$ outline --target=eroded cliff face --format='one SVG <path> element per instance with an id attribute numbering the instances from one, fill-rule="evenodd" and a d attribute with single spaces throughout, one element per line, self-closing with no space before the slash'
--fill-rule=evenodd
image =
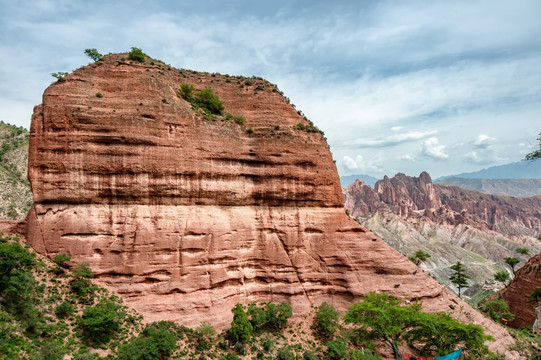
<path id="1" fill-rule="evenodd" d="M 521 268 L 517 270 L 516 275 L 509 285 L 500 291 L 498 295 L 509 305 L 509 311 L 515 315 L 515 319 L 508 324 L 515 328 L 531 327 L 539 318 L 536 309 L 540 306 L 539 302 L 533 301 L 529 301 L 528 298 L 534 290 L 541 288 L 541 253 L 533 257 Z M 536 327 L 536 331 L 540 332 L 539 322 Z"/>
<path id="2" fill-rule="evenodd" d="M 65 252 L 73 254 L 72 265 L 87 261 L 101 283 L 109 287 L 145 316 L 146 321 L 168 319 L 194 326 L 205 320 L 223 328 L 231 322 L 233 304 L 257 301 L 287 301 L 297 316 L 308 314 L 311 305 L 326 301 L 343 310 L 348 303 L 371 291 L 385 291 L 407 300 L 423 299 L 426 310 L 448 311 L 451 299 L 462 304 L 455 314 L 458 318 L 487 325 L 504 349 L 514 342 L 506 332 L 448 293 L 445 288 L 344 213 L 340 183 L 327 143 L 321 133 L 296 130 L 294 125 L 307 122 L 267 81 L 180 71 L 159 63 L 154 65 L 129 63 L 121 59 L 121 55 L 106 55 L 101 66 L 94 64 L 80 69 L 45 90 L 42 104 L 34 109 L 30 139 L 29 174 L 35 203 L 28 217 L 27 238 L 36 249 L 51 256 Z M 189 103 L 175 95 L 181 83 L 192 84 L 197 92 L 209 86 L 224 103 L 225 111 L 246 118 L 244 126 L 228 121 L 210 121 L 198 116 Z"/>

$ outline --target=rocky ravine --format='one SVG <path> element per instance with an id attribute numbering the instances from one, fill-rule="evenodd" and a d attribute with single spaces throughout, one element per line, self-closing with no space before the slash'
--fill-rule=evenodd
<path id="1" fill-rule="evenodd" d="M 359 180 L 344 189 L 345 206 L 353 217 L 357 218 L 366 226 L 380 235 L 390 244 L 406 256 L 411 256 L 418 250 L 422 250 L 432 255 L 422 266 L 442 282 L 453 288 L 449 281 L 450 267 L 458 261 L 465 263 L 468 273 L 477 285 L 465 292 L 475 298 L 502 286 L 493 281 L 493 273 L 505 269 L 504 257 L 519 257 L 524 263 L 529 257 L 515 253 L 517 247 L 527 247 L 532 255 L 541 251 L 541 243 L 537 238 L 541 231 L 541 197 L 523 198 L 499 197 L 466 190 L 454 186 L 432 183 L 428 173 L 424 172 L 418 177 L 411 177 L 401 174 L 378 181 L 373 189 Z"/>
<path id="2" fill-rule="evenodd" d="M 142 64 L 126 62 L 120 54 L 104 56 L 102 65 L 94 64 L 79 69 L 45 91 L 42 105 L 35 108 L 31 125 L 29 171 L 34 203 L 27 220 L 26 238 L 37 250 L 50 256 L 65 252 L 73 254 L 72 264 L 88 262 L 101 283 L 109 287 L 145 316 L 146 321 L 167 319 L 197 326 L 203 319 L 223 328 L 231 321 L 233 304 L 257 301 L 287 301 L 298 316 L 309 313 L 310 305 L 328 301 L 343 311 L 348 303 L 373 290 L 389 292 L 406 300 L 421 299 L 428 311 L 448 311 L 456 300 L 454 317 L 484 325 L 498 341 L 491 345 L 493 350 L 506 351 L 514 341 L 504 329 L 475 311 L 377 237 L 345 215 L 339 179 L 327 143 L 321 133 L 296 130 L 294 125 L 307 122 L 267 81 L 179 71 L 159 62 Z M 245 124 L 204 120 L 176 92 L 182 82 L 193 85 L 196 91 L 209 87 L 221 98 L 227 112 L 246 117 Z"/>

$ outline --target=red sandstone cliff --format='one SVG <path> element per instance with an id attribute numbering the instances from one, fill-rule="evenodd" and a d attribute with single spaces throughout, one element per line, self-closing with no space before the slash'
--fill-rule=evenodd
<path id="1" fill-rule="evenodd" d="M 508 324 L 515 328 L 531 327 L 535 320 L 537 319 L 536 308 L 539 304 L 528 301 L 528 296 L 530 296 L 534 290 L 541 287 L 541 253 L 530 259 L 525 265 L 516 272 L 516 276 L 508 286 L 499 292 L 499 296 L 509 305 L 509 311 L 515 315 L 514 320 Z"/>
<path id="2" fill-rule="evenodd" d="M 421 299 L 429 311 L 449 311 L 451 300 L 459 302 L 454 315 L 460 319 L 484 325 L 499 342 L 491 346 L 503 351 L 514 342 L 507 332 L 446 291 L 444 287 L 363 227 L 345 215 L 339 179 L 327 144 L 322 135 L 294 129 L 295 124 L 305 121 L 267 81 L 251 80 L 251 86 L 238 78 L 180 71 L 161 64 L 140 64 L 123 61 L 120 55 L 106 55 L 101 66 L 94 64 L 80 69 L 45 90 L 42 105 L 35 108 L 31 126 L 29 168 L 34 204 L 28 216 L 27 238 L 35 249 L 50 256 L 65 252 L 73 254 L 72 263 L 88 262 L 101 283 L 108 286 L 144 315 L 146 320 L 170 319 L 194 326 L 204 319 L 222 328 L 230 322 L 233 304 L 257 301 L 288 301 L 296 315 L 308 314 L 311 305 L 327 301 L 342 309 L 350 302 L 373 290 L 389 292 L 406 300 Z M 226 112 L 246 117 L 245 126 L 223 121 L 209 121 L 197 116 L 189 104 L 174 93 L 181 83 L 192 84 L 198 91 L 210 86 L 224 103 Z"/>

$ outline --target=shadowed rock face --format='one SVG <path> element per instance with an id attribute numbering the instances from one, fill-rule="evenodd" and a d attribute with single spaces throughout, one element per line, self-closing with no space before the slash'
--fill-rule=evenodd
<path id="1" fill-rule="evenodd" d="M 521 268 L 516 272 L 516 276 L 508 286 L 499 292 L 499 296 L 508 303 L 510 312 L 515 315 L 514 320 L 508 324 L 515 328 L 531 327 L 537 317 L 536 308 L 540 304 L 527 300 L 534 290 L 541 287 L 541 253 L 533 257 Z M 540 331 L 539 327 L 535 330 Z"/>
<path id="2" fill-rule="evenodd" d="M 343 310 L 349 302 L 370 291 L 386 291 L 407 300 L 422 299 L 427 310 L 445 311 L 454 297 L 439 284 L 363 227 L 345 215 L 339 178 L 323 134 L 294 130 L 296 123 L 307 123 L 268 82 L 256 79 L 241 88 L 237 78 L 184 72 L 161 65 L 129 64 L 120 60 L 121 55 L 106 55 L 101 66 L 90 65 L 74 72 L 45 91 L 42 104 L 34 109 L 30 140 L 29 173 L 35 203 L 28 216 L 27 238 L 36 249 L 51 256 L 65 252 L 73 254 L 72 265 L 88 261 L 99 280 L 144 315 L 146 321 L 168 319 L 194 326 L 205 320 L 223 328 L 231 322 L 233 304 L 257 301 L 287 301 L 297 316 L 308 314 L 311 305 L 327 301 Z M 194 85 L 196 92 L 210 86 L 224 103 L 225 111 L 246 118 L 244 126 L 230 122 L 202 120 L 187 102 L 174 94 L 181 83 Z M 507 333 L 458 300 L 457 317 L 487 325 L 505 347 L 513 342 Z"/>

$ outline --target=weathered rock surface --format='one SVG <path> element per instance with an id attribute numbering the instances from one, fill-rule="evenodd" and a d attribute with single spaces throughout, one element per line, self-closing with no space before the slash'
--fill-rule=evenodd
<path id="1" fill-rule="evenodd" d="M 121 60 L 121 55 L 106 55 L 101 66 L 92 65 L 79 69 L 45 91 L 42 105 L 35 108 L 31 127 L 29 168 L 34 204 L 28 216 L 27 239 L 37 250 L 50 256 L 65 252 L 73 253 L 72 264 L 88 261 L 101 283 L 109 287 L 145 316 L 146 322 L 164 318 L 195 326 L 204 320 L 223 328 L 231 321 L 233 304 L 257 301 L 287 301 L 296 315 L 308 314 L 311 305 L 327 301 L 343 310 L 348 303 L 371 291 L 386 291 L 406 300 L 423 299 L 426 310 L 447 312 L 452 299 L 461 304 L 455 312 L 457 318 L 485 325 L 498 341 L 491 346 L 505 352 L 514 341 L 507 332 L 446 291 L 444 287 L 363 227 L 345 215 L 339 179 L 327 144 L 322 134 L 295 130 L 294 125 L 306 122 L 269 83 L 257 79 L 248 84 L 241 79 L 175 70 L 160 63 L 155 65 L 133 64 Z M 244 126 L 229 122 L 202 120 L 187 102 L 174 94 L 180 83 L 192 84 L 198 91 L 210 86 L 224 103 L 226 111 L 247 118 Z"/>
<path id="2" fill-rule="evenodd" d="M 498 295 L 509 305 L 509 311 L 515 315 L 514 320 L 508 324 L 515 328 L 531 327 L 534 322 L 537 318 L 536 309 L 539 305 L 539 303 L 528 301 L 528 298 L 535 289 L 541 288 L 541 253 L 533 257 L 521 268 L 516 272 L 516 276 L 509 285 L 500 291 Z M 540 331 L 541 327 L 536 330 Z"/>

